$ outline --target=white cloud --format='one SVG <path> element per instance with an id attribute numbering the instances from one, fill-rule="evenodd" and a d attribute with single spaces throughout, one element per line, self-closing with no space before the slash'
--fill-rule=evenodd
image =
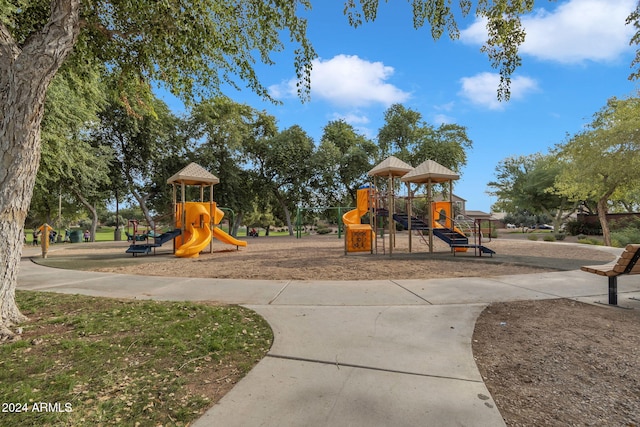
<path id="1" fill-rule="evenodd" d="M 465 77 L 460 80 L 462 88 L 459 94 L 474 104 L 488 108 L 492 110 L 499 110 L 504 109 L 506 103 L 498 101 L 497 96 L 497 89 L 499 85 L 500 78 L 499 74 L 484 72 L 471 77 Z M 538 89 L 536 81 L 530 78 L 521 76 L 515 76 L 511 78 L 510 93 L 510 99 L 513 100 L 521 99 L 526 95 Z"/>
<path id="2" fill-rule="evenodd" d="M 634 31 L 633 27 L 625 25 L 626 18 L 635 7 L 636 0 L 570 0 L 560 4 L 552 13 L 544 9 L 538 9 L 533 13 L 521 19 L 526 32 L 526 40 L 519 50 L 523 53 L 544 60 L 566 63 L 579 63 L 586 60 L 605 62 L 615 60 L 623 53 L 630 50 L 629 41 Z M 461 40 L 474 44 L 482 44 L 487 40 L 486 19 L 479 19 L 467 29 L 461 31 Z"/>
<path id="3" fill-rule="evenodd" d="M 437 126 L 444 124 L 450 124 L 455 122 L 455 121 L 452 117 L 445 114 L 435 114 L 433 117 L 433 123 Z"/>
<path id="4" fill-rule="evenodd" d="M 406 101 L 411 95 L 386 81 L 395 73 L 393 67 L 387 66 L 380 62 L 370 62 L 354 56 L 340 54 L 329 60 L 314 59 L 311 77 L 311 98 L 321 98 L 338 105 L 359 107 L 374 104 L 381 104 L 385 106 Z M 281 98 L 287 96 L 296 96 L 296 80 L 292 79 L 269 88 L 271 95 L 276 98 Z"/>
<path id="5" fill-rule="evenodd" d="M 297 96 L 296 80 L 294 79 L 282 83 L 277 85 L 273 85 L 268 88 L 270 94 L 273 98 L 278 99 L 288 97 L 293 97 Z"/>
<path id="6" fill-rule="evenodd" d="M 433 106 L 434 110 L 439 112 L 433 114 L 432 121 L 435 125 L 439 125 L 446 124 L 455 123 L 455 119 L 449 114 L 454 110 L 455 104 L 453 101 L 447 103 Z"/>
<path id="7" fill-rule="evenodd" d="M 343 120 L 347 123 L 353 125 L 365 125 L 371 122 L 367 115 L 364 115 L 357 112 L 350 112 L 345 114 L 339 113 L 333 113 L 333 120 Z"/>

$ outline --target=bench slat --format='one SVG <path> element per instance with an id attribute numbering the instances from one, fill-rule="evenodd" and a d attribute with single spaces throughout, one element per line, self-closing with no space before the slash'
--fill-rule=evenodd
<path id="1" fill-rule="evenodd" d="M 603 276 L 606 276 L 610 277 L 620 275 L 613 270 L 614 265 L 598 265 L 596 266 L 585 266 L 581 267 L 581 270 Z"/>
<path id="2" fill-rule="evenodd" d="M 630 263 L 640 248 L 640 244 L 628 244 L 623 253 L 614 261 L 607 264 L 581 267 L 581 270 L 600 275 L 610 277 L 616 276 L 624 273 Z M 632 269 L 627 274 L 640 274 L 640 263 L 636 263 Z"/>
<path id="3" fill-rule="evenodd" d="M 629 244 L 618 258 L 613 262 L 604 265 L 588 266 L 582 266 L 580 270 L 608 277 L 609 287 L 609 304 L 613 305 L 617 305 L 617 276 L 624 274 L 640 274 L 640 244 Z"/>

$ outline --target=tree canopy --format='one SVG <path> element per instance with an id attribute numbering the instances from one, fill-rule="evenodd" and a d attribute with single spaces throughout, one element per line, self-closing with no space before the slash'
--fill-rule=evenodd
<path id="1" fill-rule="evenodd" d="M 366 181 L 366 174 L 374 165 L 378 152 L 378 148 L 374 142 L 368 139 L 363 135 L 357 133 L 353 126 L 342 120 L 330 121 L 325 127 L 318 148 L 318 156 L 317 167 L 319 172 L 320 186 L 319 190 L 329 205 L 344 203 L 348 205 L 355 203 L 357 187 Z"/>
<path id="2" fill-rule="evenodd" d="M 459 172 L 467 161 L 466 151 L 472 147 L 472 142 L 466 134 L 466 127 L 455 124 L 443 124 L 436 128 L 423 120 L 419 112 L 406 107 L 400 104 L 394 104 L 386 110 L 384 114 L 385 122 L 378 134 L 378 142 L 382 158 L 393 155 L 410 164 L 416 166 L 428 159 L 433 160 L 454 171 Z"/>
<path id="3" fill-rule="evenodd" d="M 556 180 L 564 165 L 554 155 L 543 155 L 538 153 L 530 156 L 511 157 L 500 161 L 496 169 L 496 181 L 492 181 L 488 185 L 492 190 L 491 194 L 497 197 L 497 201 L 494 206 L 495 210 L 511 213 L 527 212 L 532 215 L 541 215 L 552 218 L 556 229 L 560 229 L 563 220 L 576 210 L 577 201 L 559 193 L 555 187 Z"/>
<path id="4" fill-rule="evenodd" d="M 606 215 L 611 201 L 628 199 L 630 195 L 637 195 L 640 184 L 640 98 L 630 97 L 625 99 L 611 98 L 603 108 L 595 114 L 587 129 L 575 135 L 566 142 L 558 147 L 557 155 L 565 164 L 556 183 L 559 192 L 573 199 L 586 200 L 595 200 L 606 245 L 612 245 Z"/>

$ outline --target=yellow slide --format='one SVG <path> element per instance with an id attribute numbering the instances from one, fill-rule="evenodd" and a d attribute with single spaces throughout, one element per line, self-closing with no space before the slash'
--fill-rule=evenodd
<path id="1" fill-rule="evenodd" d="M 230 235 L 216 226 L 213 230 L 213 237 L 222 242 L 230 245 L 241 246 L 246 247 L 248 242 L 239 240 Z M 217 225 L 221 222 L 224 216 L 224 212 L 216 206 L 214 213 L 214 224 Z"/>
<path id="2" fill-rule="evenodd" d="M 189 257 L 193 258 L 198 257 L 200 252 L 210 244 L 212 237 L 224 243 L 237 246 L 247 246 L 247 242 L 239 240 L 233 237 L 219 228 L 210 226 L 211 218 L 209 211 L 210 207 L 209 203 L 188 202 L 185 206 L 186 229 L 184 235 L 179 237 L 176 241 L 177 245 L 175 255 L 178 257 Z M 214 210 L 213 224 L 218 225 L 224 216 L 224 212 L 216 206 Z"/>
<path id="3" fill-rule="evenodd" d="M 226 244 L 238 246 L 242 246 L 246 247 L 248 242 L 239 240 L 230 235 L 221 229 L 217 227 L 213 229 L 213 237 L 222 242 Z"/>
<path id="4" fill-rule="evenodd" d="M 186 241 L 176 249 L 175 255 L 178 257 L 188 257 L 193 258 L 198 257 L 200 252 L 210 243 L 212 237 L 212 233 L 209 225 L 210 221 L 210 215 L 206 206 L 199 203 L 189 203 L 185 205 L 186 221 L 186 234 L 185 232 Z"/>

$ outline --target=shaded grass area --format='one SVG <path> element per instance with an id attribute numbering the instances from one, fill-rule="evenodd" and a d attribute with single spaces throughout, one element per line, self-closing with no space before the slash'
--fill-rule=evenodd
<path id="1" fill-rule="evenodd" d="M 0 400 L 3 404 L 0 424 L 19 426 L 136 425 L 188 425 L 221 397 L 265 355 L 272 343 L 272 331 L 264 320 L 254 312 L 238 306 L 220 306 L 179 302 L 134 301 L 26 291 L 16 291 L 16 297 L 21 310 L 32 320 L 23 324 L 22 340 L 0 345 Z"/>

